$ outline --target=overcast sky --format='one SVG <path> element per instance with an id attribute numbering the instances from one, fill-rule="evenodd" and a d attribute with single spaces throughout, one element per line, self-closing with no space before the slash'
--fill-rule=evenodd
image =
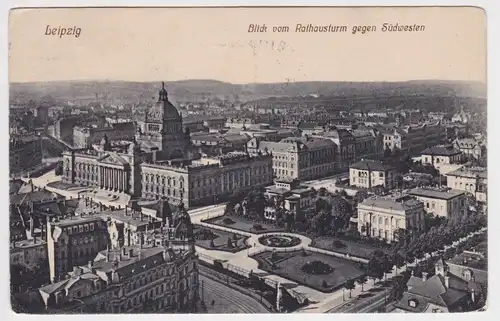
<path id="1" fill-rule="evenodd" d="M 254 8 L 179 8 L 175 9 L 161 8 L 85 8 L 81 9 L 64 9 L 18 10 L 10 13 L 10 82 L 66 80 L 87 80 L 170 81 L 186 79 L 212 79 L 237 83 L 303 81 L 394 81 L 424 79 L 486 81 L 486 19 L 482 10 L 474 8 Z M 321 25 L 346 25 L 349 30 L 344 33 L 295 33 L 297 23 Z M 382 33 L 381 28 L 384 22 L 390 23 L 425 25 L 425 32 Z M 68 36 L 61 37 L 45 35 L 47 25 L 51 27 L 81 28 L 80 37 Z M 353 25 L 375 25 L 378 32 L 355 34 L 351 33 Z M 249 24 L 267 24 L 268 33 L 247 33 Z M 272 33 L 272 26 L 290 26 L 290 33 Z"/>

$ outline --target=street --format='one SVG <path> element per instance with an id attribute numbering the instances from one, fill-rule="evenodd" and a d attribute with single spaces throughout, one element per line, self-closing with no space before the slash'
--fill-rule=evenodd
<path id="1" fill-rule="evenodd" d="M 204 294 L 201 293 L 202 289 L 200 285 L 200 297 L 203 297 L 205 303 L 207 308 L 207 313 L 269 313 L 258 301 L 231 288 L 222 283 L 217 282 L 201 274 L 199 275 L 200 283 L 203 282 L 203 286 Z M 212 301 L 215 303 L 212 305 Z"/>

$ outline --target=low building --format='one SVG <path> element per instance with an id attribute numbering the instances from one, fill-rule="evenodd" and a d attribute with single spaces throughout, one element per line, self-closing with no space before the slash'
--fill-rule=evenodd
<path id="1" fill-rule="evenodd" d="M 275 212 L 277 207 L 282 206 L 287 211 L 293 214 L 296 219 L 300 218 L 304 209 L 314 205 L 315 196 L 315 192 L 312 188 L 300 185 L 300 181 L 296 180 L 289 180 L 276 180 L 275 185 L 266 188 L 266 196 L 276 205 L 266 207 L 265 213 L 266 219 L 274 221 L 276 219 Z"/>
<path id="2" fill-rule="evenodd" d="M 472 281 L 483 286 L 487 286 L 488 282 L 487 270 L 488 262 L 486 255 L 484 253 L 467 250 L 444 262 L 448 265 L 449 272 L 461 278 L 466 281 Z"/>
<path id="3" fill-rule="evenodd" d="M 462 157 L 462 152 L 451 145 L 440 145 L 428 148 L 422 151 L 421 156 L 422 154 L 422 164 L 429 164 L 436 167 L 442 164 L 455 164 L 461 161 Z"/>
<path id="4" fill-rule="evenodd" d="M 453 141 L 453 146 L 462 152 L 463 154 L 476 159 L 480 159 L 486 155 L 486 147 L 484 143 L 473 138 L 463 138 L 461 139 L 457 139 Z"/>
<path id="5" fill-rule="evenodd" d="M 408 289 L 403 295 L 402 299 L 396 303 L 394 313 L 437 313 L 460 312 L 466 312 L 471 305 L 477 302 L 481 294 L 481 288 L 474 282 L 465 280 L 449 271 L 449 266 L 440 259 L 435 265 L 435 275 L 427 279 L 427 272 L 422 272 L 422 279 L 412 275 L 407 284 Z"/>
<path id="6" fill-rule="evenodd" d="M 483 203 L 487 203 L 487 169 L 482 167 L 464 167 L 446 174 L 447 180 L 447 186 L 451 188 L 461 190 L 469 193 L 474 196 L 476 200 Z"/>
<path id="7" fill-rule="evenodd" d="M 463 217 L 467 214 L 468 206 L 468 202 L 466 193 L 460 190 L 456 190 L 449 188 L 416 188 L 409 191 L 408 194 L 414 196 L 424 203 L 424 209 L 427 213 L 442 217 L 449 218 Z"/>
<path id="8" fill-rule="evenodd" d="M 349 166 L 349 175 L 350 185 L 365 188 L 370 188 L 378 186 L 382 186 L 388 189 L 393 189 L 395 186 L 395 180 L 396 170 L 392 165 L 385 164 L 380 161 L 368 160 L 363 160 Z"/>
<path id="9" fill-rule="evenodd" d="M 422 202 L 408 195 L 390 195 L 383 197 L 371 197 L 358 204 L 358 230 L 362 236 L 373 238 L 383 239 L 390 242 L 399 240 L 401 229 L 410 232 L 423 230 L 424 226 L 424 207 Z"/>

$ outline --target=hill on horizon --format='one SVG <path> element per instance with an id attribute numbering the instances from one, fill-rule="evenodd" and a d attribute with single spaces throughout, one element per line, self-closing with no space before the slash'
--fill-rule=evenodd
<path id="1" fill-rule="evenodd" d="M 173 101 L 202 101 L 216 98 L 224 100 L 242 102 L 271 97 L 291 97 L 311 95 L 330 96 L 389 96 L 434 95 L 486 98 L 486 84 L 479 82 L 431 80 L 416 80 L 396 82 L 307 81 L 301 82 L 236 84 L 210 79 L 193 79 L 165 82 L 166 88 Z M 39 100 L 45 97 L 50 97 L 59 102 L 75 100 L 93 100 L 124 101 L 134 103 L 152 99 L 161 87 L 161 81 L 138 82 L 110 80 L 106 81 L 63 81 L 41 82 L 10 83 L 9 90 L 11 101 L 23 101 L 27 99 Z"/>

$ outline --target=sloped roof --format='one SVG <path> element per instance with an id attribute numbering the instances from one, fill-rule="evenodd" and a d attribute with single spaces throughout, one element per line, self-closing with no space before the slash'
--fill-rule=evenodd
<path id="1" fill-rule="evenodd" d="M 350 168 L 361 170 L 380 171 L 385 171 L 395 169 L 394 167 L 388 164 L 383 163 L 379 161 L 371 160 L 364 160 L 358 162 L 351 165 L 350 164 Z"/>
<path id="2" fill-rule="evenodd" d="M 461 154 L 461 151 L 457 149 L 450 145 L 451 146 L 434 146 L 426 149 L 420 154 L 425 155 L 446 156 L 452 156 L 456 155 Z"/>
<path id="3" fill-rule="evenodd" d="M 449 280 L 449 287 L 445 287 L 445 278 L 441 275 L 435 275 L 424 282 L 419 282 L 414 279 L 410 279 L 415 285 L 405 292 L 401 300 L 396 305 L 396 307 L 412 312 L 424 312 L 429 304 L 433 304 L 444 307 L 451 308 L 458 302 L 468 295 L 469 283 L 452 274 L 448 274 Z M 411 300 L 415 300 L 417 303 L 416 307 L 412 307 L 407 303 Z"/>

